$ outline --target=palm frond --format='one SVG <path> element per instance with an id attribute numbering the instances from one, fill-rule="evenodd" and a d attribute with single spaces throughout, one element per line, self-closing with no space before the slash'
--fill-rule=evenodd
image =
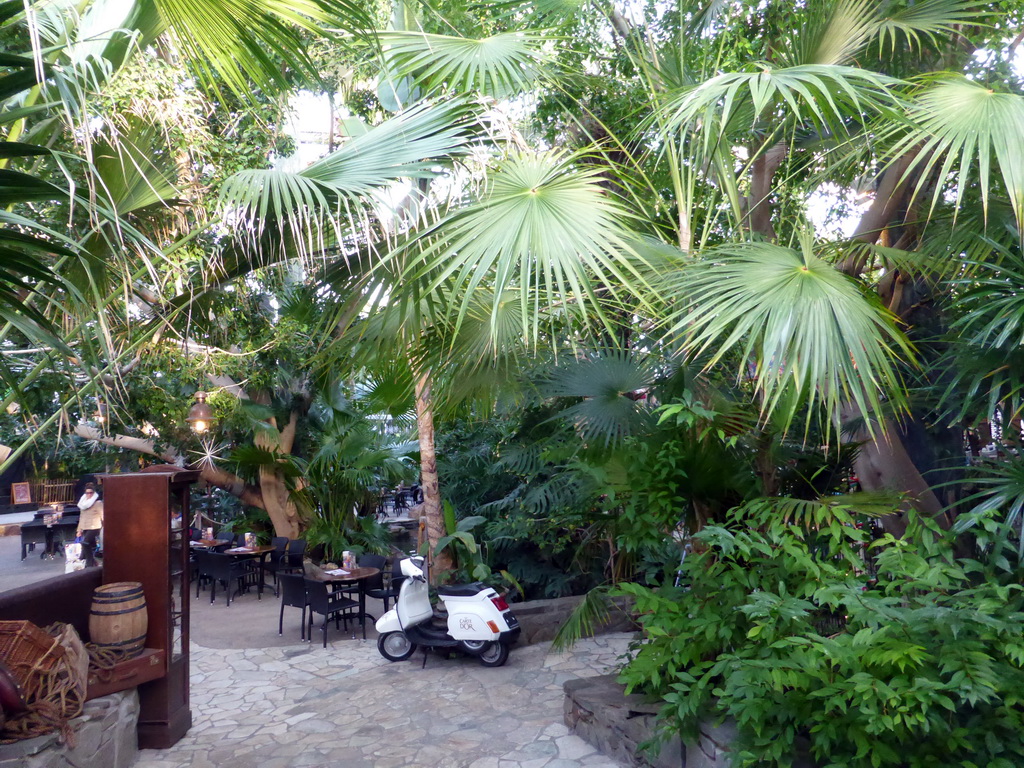
<path id="1" fill-rule="evenodd" d="M 963 533 L 978 524 L 980 518 L 989 513 L 997 512 L 1008 526 L 1019 529 L 1020 521 L 1024 507 L 1024 461 L 1018 455 L 998 462 L 984 464 L 980 468 L 980 477 L 971 477 L 970 482 L 980 486 L 980 490 L 963 499 L 965 503 L 976 502 L 969 512 L 958 517 L 953 527 L 954 533 Z M 1018 553 L 1024 557 L 1024 536 L 1019 536 L 1019 544 Z"/>
<path id="2" fill-rule="evenodd" d="M 586 0 L 501 0 L 495 3 L 470 5 L 472 10 L 482 12 L 494 18 L 514 20 L 519 25 L 528 24 L 533 27 L 543 26 L 548 27 L 575 18 L 587 5 Z"/>
<path id="3" fill-rule="evenodd" d="M 599 169 L 577 167 L 575 155 L 554 151 L 541 154 L 515 154 L 492 170 L 480 199 L 453 213 L 421 235 L 423 247 L 415 251 L 404 250 L 401 255 L 411 260 L 403 278 L 426 283 L 428 292 L 442 286 L 453 296 L 452 313 L 457 331 L 476 302 L 476 292 L 486 285 L 492 292 L 493 302 L 490 321 L 492 332 L 508 307 L 508 292 L 516 293 L 522 338 L 536 342 L 541 324 L 540 306 L 560 305 L 567 312 L 577 312 L 586 323 L 589 317 L 604 317 L 602 292 L 615 299 L 628 290 L 634 303 L 650 292 L 647 282 L 635 267 L 634 236 L 628 231 L 626 210 L 604 190 Z"/>
<path id="4" fill-rule="evenodd" d="M 476 92 L 496 99 L 507 98 L 536 86 L 543 76 L 544 67 L 550 64 L 551 58 L 544 50 L 553 38 L 540 32 L 517 31 L 500 33 L 487 38 L 475 39 L 410 32 L 389 32 L 380 34 L 387 70 L 396 78 L 409 77 L 429 92 L 443 90 L 464 93 Z"/>
<path id="5" fill-rule="evenodd" d="M 548 373 L 540 387 L 541 393 L 549 397 L 583 398 L 578 402 L 558 414 L 571 422 L 587 443 L 601 443 L 607 447 L 616 444 L 650 426 L 651 420 L 641 398 L 630 395 L 651 386 L 654 377 L 652 369 L 646 362 L 627 351 L 617 350 L 606 350 L 595 355 L 560 364 Z"/>
<path id="6" fill-rule="evenodd" d="M 1010 200 L 1019 230 L 1024 228 L 1024 149 L 1020 140 L 1021 127 L 1024 123 L 1024 96 L 1014 93 L 1001 93 L 962 77 L 944 77 L 927 86 L 913 98 L 906 112 L 911 127 L 892 149 L 891 156 L 895 158 L 914 152 L 915 158 L 906 171 L 906 178 L 917 176 L 915 192 L 920 195 L 935 172 L 943 182 L 952 174 L 956 189 L 954 205 L 958 208 L 976 177 L 986 212 L 993 182 L 993 159 Z M 945 193 L 945 184 L 936 184 L 931 204 L 933 210 Z"/>
<path id="7" fill-rule="evenodd" d="M 1001 408 L 1006 418 L 1015 418 L 1021 411 L 1024 386 L 1024 346 L 1024 299 L 1017 288 L 1024 283 L 1024 262 L 1017 249 L 1000 246 L 989 240 L 988 247 L 998 257 L 989 262 L 965 262 L 971 274 L 952 283 L 957 291 L 956 307 L 963 313 L 950 328 L 954 343 L 952 354 L 957 363 L 951 367 L 952 375 L 942 399 L 945 406 L 951 410 L 957 420 L 982 413 L 990 414 Z"/>
<path id="8" fill-rule="evenodd" d="M 315 68 L 303 49 L 302 34 L 323 34 L 324 28 L 333 27 L 357 34 L 372 29 L 373 24 L 363 4 L 353 0 L 266 0 L 256 3 L 246 0 L 153 0 L 153 9 L 165 27 L 174 31 L 174 37 L 208 85 L 221 81 L 244 98 L 250 91 L 252 83 L 265 90 L 288 87 L 287 72 L 291 70 L 315 80 Z"/>
<path id="9" fill-rule="evenodd" d="M 162 166 L 161 158 L 167 158 L 161 132 L 158 127 L 133 120 L 126 131 L 115 140 L 95 146 L 93 150 L 95 174 L 100 184 L 100 190 L 110 208 L 122 215 L 159 203 L 167 203 L 178 194 L 175 184 L 175 169 Z"/>
<path id="10" fill-rule="evenodd" d="M 839 0 L 835 2 L 824 2 L 810 3 L 806 12 L 809 18 L 803 27 L 795 34 L 793 43 L 794 53 L 782 59 L 791 66 L 804 65 L 835 65 L 849 63 L 858 51 L 866 45 L 878 28 L 874 10 L 876 3 L 872 0 Z"/>
<path id="11" fill-rule="evenodd" d="M 430 178 L 437 175 L 443 160 L 464 150 L 469 138 L 465 107 L 461 102 L 451 101 L 444 105 L 413 108 L 384 122 L 348 142 L 335 152 L 297 172 L 273 170 L 248 170 L 234 174 L 225 181 L 221 189 L 219 206 L 236 220 L 236 229 L 246 242 L 254 245 L 266 230 L 276 229 L 310 250 L 321 246 L 333 236 L 340 240 L 346 220 L 355 220 L 366 196 L 400 179 Z"/>
<path id="12" fill-rule="evenodd" d="M 943 36 L 950 36 L 957 33 L 957 26 L 971 23 L 984 14 L 982 10 L 986 5 L 972 0 L 922 0 L 892 10 L 888 9 L 878 22 L 876 35 L 881 48 L 896 51 L 899 47 L 920 48 L 923 42 L 936 42 Z"/>
<path id="13" fill-rule="evenodd" d="M 811 64 L 777 68 L 762 64 L 757 71 L 726 73 L 714 77 L 698 85 L 670 95 L 660 109 L 668 130 L 688 130 L 699 128 L 703 134 L 706 149 L 717 142 L 721 132 L 736 126 L 734 120 L 738 115 L 746 114 L 756 123 L 777 108 L 790 120 L 811 125 L 821 133 L 844 135 L 849 132 L 848 119 L 863 119 L 893 109 L 898 103 L 892 89 L 901 82 L 881 74 L 848 66 Z"/>
<path id="14" fill-rule="evenodd" d="M 595 635 L 596 627 L 607 622 L 610 616 L 610 608 L 615 606 L 611 599 L 609 586 L 600 586 L 586 592 L 556 633 L 551 646 L 553 651 L 564 651 L 570 649 L 578 640 Z"/>
<path id="15" fill-rule="evenodd" d="M 889 312 L 870 294 L 816 255 L 805 236 L 801 252 L 764 242 L 726 245 L 707 253 L 708 261 L 697 263 L 677 277 L 673 294 L 685 299 L 685 304 L 670 317 L 670 333 L 685 338 L 692 356 L 711 351 L 708 366 L 718 363 L 731 351 L 739 355 L 739 376 L 751 379 L 761 398 L 762 417 L 767 417 L 791 398 L 804 399 L 810 408 L 820 403 L 832 415 L 846 402 L 853 402 L 865 413 L 880 412 L 883 397 L 900 403 L 900 378 L 896 368 L 897 360 L 911 358 L 911 348 Z M 784 420 L 788 427 L 792 412 Z"/>

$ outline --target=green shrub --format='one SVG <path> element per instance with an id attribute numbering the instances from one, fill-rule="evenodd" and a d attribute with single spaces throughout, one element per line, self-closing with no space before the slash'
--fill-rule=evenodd
<path id="1" fill-rule="evenodd" d="M 733 510 L 724 526 L 706 528 L 697 536 L 703 551 L 686 559 L 681 586 L 654 590 L 627 584 L 619 589 L 635 597 L 645 636 L 621 677 L 630 690 L 646 691 L 663 699 L 662 721 L 666 731 L 692 736 L 700 719 L 734 717 L 740 733 L 736 766 L 788 766 L 799 747 L 807 750 L 820 766 L 966 766 L 1010 768 L 1024 764 L 1024 658 L 1022 598 L 1014 534 L 988 516 L 979 518 L 976 559 L 957 559 L 954 538 L 928 521 L 912 518 L 906 538 L 870 541 L 869 526 L 859 527 L 854 496 L 827 503 L 763 498 Z M 864 556 L 875 558 L 877 581 L 870 578 Z"/>

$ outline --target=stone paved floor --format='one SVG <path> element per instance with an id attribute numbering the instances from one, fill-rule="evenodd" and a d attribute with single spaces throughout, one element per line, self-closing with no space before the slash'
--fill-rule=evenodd
<path id="1" fill-rule="evenodd" d="M 569 653 L 551 654 L 548 643 L 514 648 L 506 666 L 492 670 L 467 657 L 446 659 L 432 653 L 421 670 L 421 653 L 406 662 L 391 663 L 381 658 L 372 640 L 334 643 L 325 651 L 319 644 L 253 649 L 212 649 L 193 645 L 192 702 L 193 728 L 170 750 L 143 750 L 135 768 L 386 768 L 408 766 L 431 768 L 616 768 L 619 764 L 601 754 L 562 725 L 563 681 L 575 677 L 603 674 L 615 666 L 631 636 L 615 633 L 582 642 Z"/>

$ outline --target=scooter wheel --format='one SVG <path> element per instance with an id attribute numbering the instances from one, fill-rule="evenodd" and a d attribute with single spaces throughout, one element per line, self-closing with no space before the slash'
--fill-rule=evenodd
<path id="1" fill-rule="evenodd" d="M 461 650 L 468 655 L 477 656 L 485 651 L 492 644 L 490 641 L 478 640 L 460 640 L 460 646 Z"/>
<path id="2" fill-rule="evenodd" d="M 402 632 L 389 632 L 379 636 L 377 642 L 378 650 L 383 657 L 393 662 L 402 661 L 411 657 L 416 650 L 417 646 L 409 640 L 407 636 Z"/>
<path id="3" fill-rule="evenodd" d="M 489 647 L 477 656 L 481 664 L 486 667 L 499 667 L 505 664 L 509 656 L 509 647 L 503 643 L 497 642 L 491 642 Z"/>

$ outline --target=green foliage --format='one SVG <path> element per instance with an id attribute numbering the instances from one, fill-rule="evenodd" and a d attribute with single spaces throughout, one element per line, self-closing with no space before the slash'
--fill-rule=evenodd
<path id="1" fill-rule="evenodd" d="M 228 529 L 235 533 L 246 533 L 251 532 L 256 534 L 257 540 L 260 544 L 268 544 L 274 535 L 274 527 L 265 511 L 253 508 L 249 508 L 231 518 L 227 525 Z M 222 506 L 218 511 L 222 516 L 226 511 Z"/>
<path id="2" fill-rule="evenodd" d="M 448 580 L 457 583 L 478 581 L 496 587 L 506 588 L 510 586 L 522 595 L 523 589 L 516 579 L 506 571 L 492 571 L 486 556 L 486 545 L 479 544 L 473 531 L 487 521 L 485 517 L 477 515 L 456 520 L 455 511 L 450 502 L 445 500 L 443 510 L 447 534 L 439 540 L 434 552 L 435 556 L 446 550 L 453 560 L 453 568 L 445 575 Z"/>
<path id="3" fill-rule="evenodd" d="M 700 719 L 730 716 L 738 723 L 740 739 L 736 766 L 788 766 L 799 751 L 807 750 L 820 765 L 834 767 L 1014 766 L 1024 760 L 1024 703 L 1018 694 L 1024 684 L 1024 647 L 1019 639 L 1022 614 L 1021 568 L 1005 525 L 988 518 L 979 528 L 977 559 L 957 559 L 952 536 L 914 515 L 903 540 L 887 535 L 872 543 L 859 495 L 812 502 L 787 499 L 759 499 L 733 510 L 721 526 L 710 526 L 696 536 L 703 550 L 685 560 L 682 586 L 651 589 L 634 584 L 623 584 L 618 592 L 634 596 L 645 636 L 620 677 L 631 690 L 643 690 L 662 699 L 665 730 L 692 735 Z M 868 508 L 878 509 L 880 500 L 868 498 Z M 878 575 L 870 579 L 871 560 Z"/>
<path id="4" fill-rule="evenodd" d="M 369 553 L 389 553 L 390 536 L 388 530 L 371 515 L 342 521 L 321 515 L 312 518 L 303 534 L 310 548 L 322 548 L 322 561 L 341 562 L 342 554 L 346 549 L 358 554 Z"/>

